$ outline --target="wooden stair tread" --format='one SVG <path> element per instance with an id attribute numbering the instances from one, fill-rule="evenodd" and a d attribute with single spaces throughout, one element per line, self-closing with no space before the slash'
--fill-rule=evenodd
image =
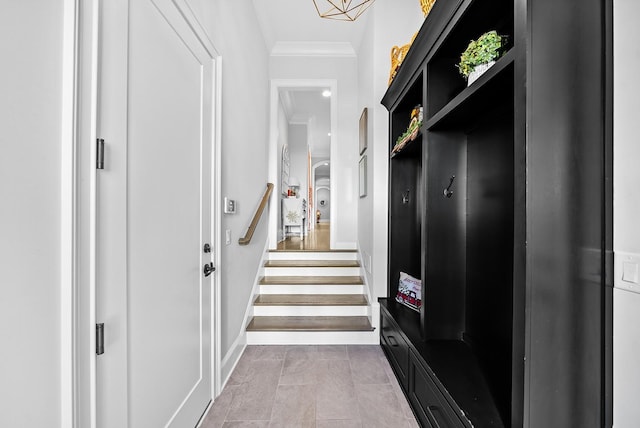
<path id="1" fill-rule="evenodd" d="M 274 267 L 356 267 L 360 267 L 360 263 L 356 260 L 270 260 L 265 262 L 264 266 L 273 268 Z"/>
<path id="2" fill-rule="evenodd" d="M 369 321 L 368 317 L 364 316 L 255 316 L 251 321 L 247 327 L 246 331 L 372 331 L 373 329 Z"/>
<path id="3" fill-rule="evenodd" d="M 264 294 L 258 296 L 254 302 L 255 306 L 367 306 L 368 302 L 365 296 L 361 294 L 271 294 Z"/>
<path id="4" fill-rule="evenodd" d="M 359 276 L 267 276 L 261 278 L 259 283 L 262 285 L 363 285 L 363 279 Z"/>

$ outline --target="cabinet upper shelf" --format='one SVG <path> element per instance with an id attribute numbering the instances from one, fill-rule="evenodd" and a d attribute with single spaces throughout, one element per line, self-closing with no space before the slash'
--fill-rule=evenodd
<path id="1" fill-rule="evenodd" d="M 474 112 L 490 106 L 494 99 L 511 96 L 513 89 L 513 80 L 514 48 L 508 51 L 488 70 L 473 83 L 464 89 L 443 107 L 427 120 L 425 126 L 426 130 L 434 130 L 451 126 L 459 126 L 461 121 L 465 121 L 474 116 Z"/>

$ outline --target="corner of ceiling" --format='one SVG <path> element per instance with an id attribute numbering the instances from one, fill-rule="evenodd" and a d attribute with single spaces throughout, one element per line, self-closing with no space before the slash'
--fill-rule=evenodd
<path id="1" fill-rule="evenodd" d="M 352 44 L 348 42 L 324 42 L 308 41 L 304 42 L 294 41 L 278 41 L 273 46 L 271 52 L 271 56 L 291 56 L 320 57 L 356 57 L 356 53 Z"/>

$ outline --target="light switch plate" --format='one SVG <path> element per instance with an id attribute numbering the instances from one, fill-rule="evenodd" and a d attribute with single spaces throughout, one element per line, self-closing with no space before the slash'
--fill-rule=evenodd
<path id="1" fill-rule="evenodd" d="M 225 197 L 224 200 L 224 213 L 229 214 L 235 214 L 236 212 L 236 201 Z"/>
<path id="2" fill-rule="evenodd" d="M 638 262 L 631 262 L 623 261 L 623 270 L 622 268 L 623 274 L 622 279 L 623 281 L 638 284 Z"/>
<path id="3" fill-rule="evenodd" d="M 640 293 L 640 254 L 616 252 L 615 255 L 615 260 L 614 275 L 615 273 L 614 287 L 636 293 Z"/>

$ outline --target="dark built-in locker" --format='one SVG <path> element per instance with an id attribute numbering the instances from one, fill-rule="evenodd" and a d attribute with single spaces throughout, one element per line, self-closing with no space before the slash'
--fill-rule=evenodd
<path id="1" fill-rule="evenodd" d="M 390 114 L 388 296 L 381 299 L 381 343 L 422 426 L 497 427 L 611 427 L 611 286 L 608 275 L 612 275 L 611 96 L 611 3 L 601 1 L 439 0 L 434 6 L 382 101 Z M 468 87 L 455 66 L 470 40 L 492 29 L 505 37 L 504 53 L 488 71 Z M 422 307 L 419 313 L 395 301 L 400 271 L 422 280 Z M 406 131 L 412 109 L 422 105 L 425 119 L 416 138 L 399 150 L 394 150 L 396 139 Z"/>

